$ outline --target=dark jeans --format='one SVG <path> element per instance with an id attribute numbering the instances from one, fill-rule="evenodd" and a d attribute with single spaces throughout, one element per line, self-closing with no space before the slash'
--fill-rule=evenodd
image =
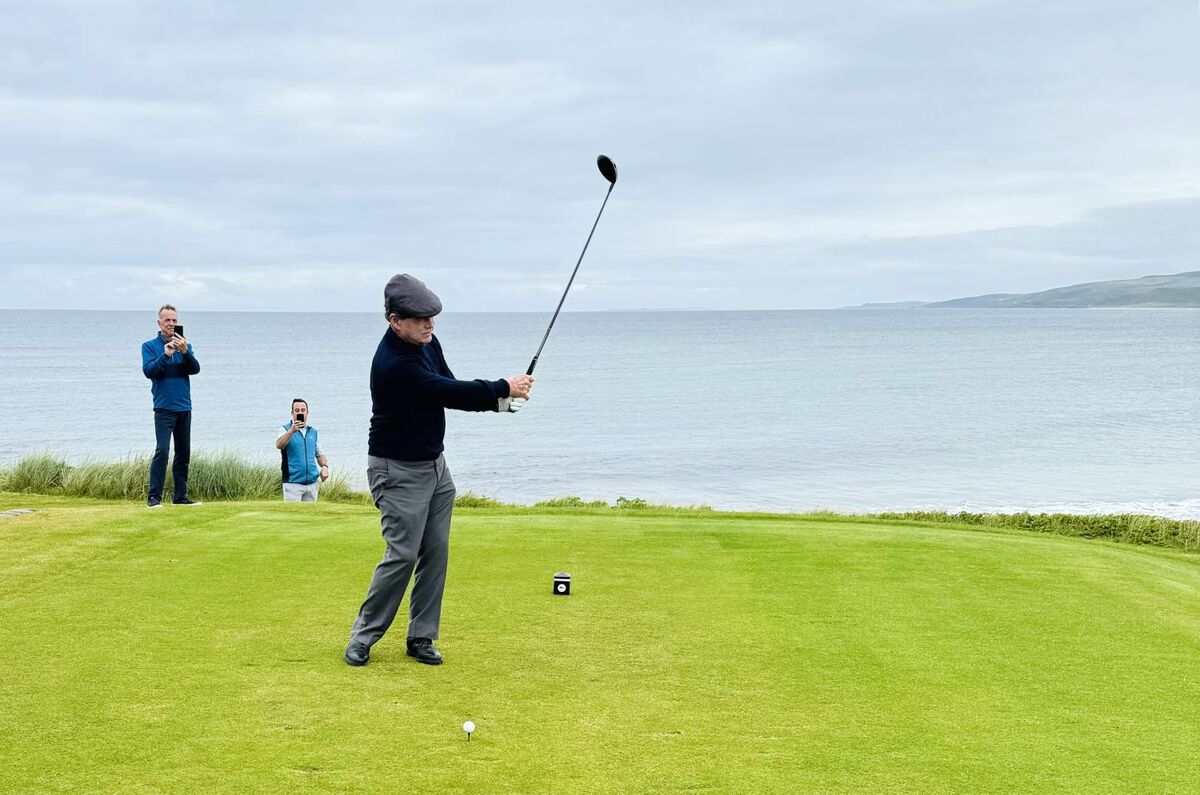
<path id="1" fill-rule="evenodd" d="M 167 460 L 170 450 L 170 441 L 174 438 L 175 452 L 172 470 L 174 485 L 174 500 L 178 501 L 188 496 L 187 484 L 190 455 L 190 431 L 191 411 L 178 412 L 162 409 L 154 409 L 156 448 L 150 466 L 149 497 L 161 499 L 165 481 Z"/>

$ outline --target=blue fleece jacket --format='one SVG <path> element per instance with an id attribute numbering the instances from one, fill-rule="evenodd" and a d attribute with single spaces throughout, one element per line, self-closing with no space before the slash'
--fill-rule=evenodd
<path id="1" fill-rule="evenodd" d="M 165 355 L 165 343 L 160 334 L 142 344 L 142 369 L 145 376 L 151 380 L 151 388 L 154 408 L 182 412 L 191 410 L 190 387 L 189 376 L 199 373 L 200 365 L 195 356 L 193 348 L 189 342 L 186 354 L 176 351 L 169 357 Z"/>
<path id="2" fill-rule="evenodd" d="M 377 348 L 372 364 L 370 378 L 372 406 L 368 451 L 373 456 L 408 461 L 434 461 L 444 450 L 445 408 L 469 411 L 498 411 L 498 398 L 509 397 L 509 385 L 506 379 L 464 381 L 456 380 L 447 365 L 436 335 L 428 345 L 406 343 L 389 328 Z"/>

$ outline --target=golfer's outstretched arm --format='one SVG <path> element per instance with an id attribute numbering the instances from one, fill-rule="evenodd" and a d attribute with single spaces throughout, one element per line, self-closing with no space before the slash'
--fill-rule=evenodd
<path id="1" fill-rule="evenodd" d="M 419 368 L 413 383 L 414 391 L 421 401 L 449 409 L 468 411 L 496 411 L 499 398 L 510 397 L 510 385 L 507 379 L 489 381 L 480 379 L 468 381 L 449 378 Z"/>

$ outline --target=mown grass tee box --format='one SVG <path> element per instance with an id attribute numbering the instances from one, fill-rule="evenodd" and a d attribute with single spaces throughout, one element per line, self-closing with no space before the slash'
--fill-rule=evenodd
<path id="1" fill-rule="evenodd" d="M 1200 777 L 1200 689 L 1193 671 L 1200 647 L 1200 565 L 1196 554 L 1063 536 L 935 523 L 586 508 L 461 508 L 456 515 L 440 645 L 447 664 L 432 668 L 406 658 L 402 632 L 377 644 L 365 669 L 346 666 L 340 656 L 370 571 L 382 552 L 377 513 L 358 503 L 232 502 L 150 512 L 137 503 L 6 493 L 0 506 L 36 509 L 0 524 L 0 790 L 385 791 L 415 780 L 432 790 L 533 792 L 824 791 L 1189 792 Z M 587 586 L 556 598 L 546 580 L 561 570 Z M 468 719 L 477 725 L 469 744 L 461 727 Z"/>

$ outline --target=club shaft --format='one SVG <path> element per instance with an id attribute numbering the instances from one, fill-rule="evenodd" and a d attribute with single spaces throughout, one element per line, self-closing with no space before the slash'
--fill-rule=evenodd
<path id="1" fill-rule="evenodd" d="M 537 351 L 528 368 L 526 375 L 532 375 L 542 351 L 574 280 L 605 207 L 614 185 L 610 184 L 609 188 L 574 269 Z"/>

